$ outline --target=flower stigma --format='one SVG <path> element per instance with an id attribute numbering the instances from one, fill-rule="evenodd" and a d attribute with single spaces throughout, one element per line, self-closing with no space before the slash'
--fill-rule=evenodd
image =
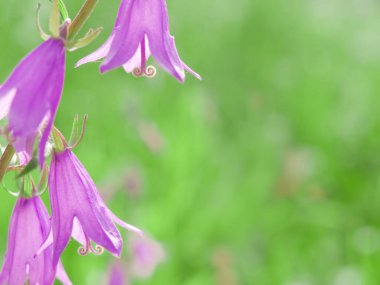
<path id="1" fill-rule="evenodd" d="M 99 245 L 95 245 L 95 247 L 92 246 L 90 239 L 86 236 L 86 244 L 79 247 L 77 251 L 79 255 L 84 256 L 88 254 L 90 252 L 94 254 L 95 255 L 99 255 L 103 254 L 104 250 L 104 248 L 103 247 Z"/>
<path id="2" fill-rule="evenodd" d="M 138 77 L 145 76 L 148 78 L 153 78 L 156 74 L 156 69 L 154 66 L 150 65 L 151 66 L 146 66 L 147 57 L 146 56 L 146 50 L 145 37 L 144 37 L 141 42 L 141 50 L 140 48 L 141 56 L 141 65 L 140 69 L 139 67 L 134 68 L 132 73 L 134 77 Z"/>

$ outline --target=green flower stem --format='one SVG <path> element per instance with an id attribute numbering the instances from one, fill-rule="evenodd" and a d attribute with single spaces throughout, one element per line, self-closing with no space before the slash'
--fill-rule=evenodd
<path id="1" fill-rule="evenodd" d="M 67 10 L 66 6 L 63 1 L 64 0 L 58 0 L 58 3 L 59 11 L 63 21 L 64 21 L 69 18 L 68 10 Z M 52 2 L 52 0 L 49 1 Z"/>
<path id="2" fill-rule="evenodd" d="M 0 160 L 0 183 L 6 173 L 10 162 L 15 153 L 15 151 L 14 147 L 10 144 L 8 144 Z"/>
<path id="3" fill-rule="evenodd" d="M 63 1 L 64 0 L 60 0 L 58 1 L 59 9 L 60 13 L 63 20 L 64 21 L 69 18 L 68 10 L 67 9 Z"/>
<path id="4" fill-rule="evenodd" d="M 67 38 L 72 39 L 78 34 L 85 23 L 89 18 L 95 7 L 98 1 L 99 0 L 86 0 L 85 2 L 76 16 L 73 21 L 69 28 L 69 34 Z"/>

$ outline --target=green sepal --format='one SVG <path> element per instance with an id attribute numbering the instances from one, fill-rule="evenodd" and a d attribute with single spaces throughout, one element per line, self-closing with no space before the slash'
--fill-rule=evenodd
<path id="1" fill-rule="evenodd" d="M 24 168 L 16 177 L 17 179 L 22 177 L 28 174 L 34 170 L 34 169 L 38 168 L 39 165 L 38 160 L 36 157 L 32 157 L 32 158 L 29 162 Z"/>
<path id="2" fill-rule="evenodd" d="M 35 190 L 35 186 L 33 180 L 31 176 L 26 176 L 28 177 L 24 177 L 21 183 L 20 196 L 24 198 L 32 198 Z"/>
<path id="3" fill-rule="evenodd" d="M 52 0 L 52 5 L 50 17 L 49 26 L 49 30 L 52 36 L 52 37 L 56 38 L 60 37 L 59 36 L 60 16 L 58 0 Z"/>
<path id="4" fill-rule="evenodd" d="M 53 127 L 52 133 L 52 137 L 54 146 L 53 145 L 54 151 L 58 152 L 62 152 L 66 149 L 67 145 L 67 144 L 64 137 L 63 136 L 60 132 L 56 127 Z"/>
<path id="5" fill-rule="evenodd" d="M 78 114 L 75 114 L 73 123 L 72 127 L 69 141 L 69 145 L 71 145 L 75 142 L 77 141 L 79 134 L 79 118 Z"/>
<path id="6" fill-rule="evenodd" d="M 58 0 L 59 11 L 62 19 L 63 21 L 69 18 L 68 10 L 67 10 L 66 6 L 63 1 L 64 0 Z M 52 2 L 52 0 L 49 1 Z"/>
<path id="7" fill-rule="evenodd" d="M 59 10 L 62 18 L 64 20 L 68 19 L 69 17 L 68 11 L 63 1 L 61 0 L 58 1 L 59 6 Z"/>
<path id="8" fill-rule="evenodd" d="M 45 164 L 45 165 L 42 171 L 40 179 L 36 187 L 36 191 L 35 195 L 42 195 L 46 190 L 48 186 L 48 185 L 49 167 Z"/>
<path id="9" fill-rule="evenodd" d="M 66 44 L 67 49 L 70 51 L 74 51 L 78 49 L 82 48 L 88 45 L 98 37 L 99 35 L 103 30 L 102 26 L 95 29 L 96 30 L 90 29 L 84 37 L 78 40 L 72 41 L 68 41 Z"/>
<path id="10" fill-rule="evenodd" d="M 0 160 L 0 182 L 1 182 L 8 169 L 9 164 L 11 161 L 15 153 L 15 151 L 14 147 L 10 144 L 8 144 L 3 153 Z"/>
<path id="11" fill-rule="evenodd" d="M 78 129 L 76 135 L 75 140 L 71 141 L 70 144 L 70 148 L 73 149 L 78 146 L 81 142 L 83 138 L 86 131 L 86 126 L 88 118 L 88 116 L 89 115 L 85 114 L 83 119 L 82 126 L 80 134 L 79 135 Z"/>
<path id="12" fill-rule="evenodd" d="M 37 5 L 36 16 L 36 24 L 38 31 L 40 35 L 43 40 L 47 40 L 50 36 L 46 33 L 45 32 L 43 29 L 39 19 L 40 17 L 40 10 L 41 6 L 39 2 Z"/>

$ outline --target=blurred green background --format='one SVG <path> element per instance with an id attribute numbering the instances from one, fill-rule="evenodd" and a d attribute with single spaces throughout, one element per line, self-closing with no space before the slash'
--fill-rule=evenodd
<path id="1" fill-rule="evenodd" d="M 183 86 L 157 66 L 158 75 L 153 79 L 134 78 L 119 69 L 101 76 L 96 63 L 73 69 L 74 62 L 98 47 L 107 37 L 112 29 L 119 1 L 101 1 L 86 27 L 104 26 L 105 30 L 96 42 L 82 50 L 68 54 L 67 79 L 56 125 L 68 136 L 74 114 L 89 114 L 89 121 L 85 139 L 75 152 L 92 175 L 109 207 L 121 218 L 141 228 L 165 247 L 166 260 L 149 280 L 133 280 L 131 284 L 232 285 L 239 284 L 278 285 L 351 285 L 380 284 L 380 191 L 380 135 L 379 99 L 380 65 L 380 2 L 373 0 L 299 0 L 181 1 L 167 0 L 172 34 L 176 37 L 177 48 L 183 60 L 204 77 L 202 82 L 188 75 Z M 0 81 L 4 80 L 19 60 L 41 42 L 34 24 L 36 1 L 10 1 L 0 2 Z M 80 257 L 76 252 L 78 245 L 72 241 L 63 256 L 63 262 L 74 284 L 104 284 L 113 257 L 109 255 Z M 15 199 L 1 191 L 0 196 L 0 253 L 5 251 L 7 225 Z M 79 8 L 82 1 L 66 0 L 71 17 Z M 46 25 L 49 1 L 41 0 L 44 12 L 42 20 Z M 123 258 L 129 255 L 127 237 Z M 124 237 L 131 236 L 120 229 Z"/>

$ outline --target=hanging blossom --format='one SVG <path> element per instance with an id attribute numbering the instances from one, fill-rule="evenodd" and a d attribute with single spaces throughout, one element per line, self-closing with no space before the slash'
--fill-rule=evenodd
<path id="1" fill-rule="evenodd" d="M 65 147 L 63 151 L 53 151 L 49 177 L 49 187 L 52 212 L 51 222 L 52 226 L 49 236 L 40 249 L 38 254 L 51 244 L 53 248 L 53 265 L 57 264 L 60 256 L 70 240 L 71 235 L 82 244 L 78 251 L 82 256 L 91 252 L 98 254 L 102 253 L 103 247 L 114 255 L 119 256 L 122 248 L 122 239 L 115 223 L 127 229 L 142 235 L 141 231 L 135 227 L 128 224 L 116 217 L 106 206 L 100 196 L 92 179 L 84 167 L 64 141 Z M 94 249 L 91 242 L 97 243 Z"/>
<path id="2" fill-rule="evenodd" d="M 105 72 L 123 66 L 126 72 L 131 73 L 136 76 L 142 76 L 153 77 L 156 71 L 154 67 L 145 65 L 150 55 L 152 55 L 161 67 L 182 83 L 185 79 L 185 70 L 193 74 L 196 78 L 201 79 L 199 75 L 187 66 L 179 57 L 175 44 L 174 37 L 170 35 L 168 14 L 165 0 L 122 0 L 121 4 L 113 31 L 105 43 L 96 51 L 81 60 L 77 63 L 77 67 L 83 64 L 105 58 L 100 68 L 101 72 Z"/>
<path id="3" fill-rule="evenodd" d="M 17 201 L 10 221 L 8 237 L 8 243 L 3 266 L 0 276 L 0 285 L 22 285 L 25 283 L 33 285 L 53 284 L 55 276 L 65 285 L 72 285 L 60 261 L 56 270 L 54 269 L 52 260 L 53 256 L 53 249 L 50 245 L 43 253 L 35 258 L 35 254 L 48 234 L 50 227 L 50 222 L 47 210 L 40 197 L 36 196 L 31 198 L 24 198 L 20 197 Z"/>
<path id="4" fill-rule="evenodd" d="M 90 29 L 86 36 L 78 40 L 74 39 L 90 14 L 85 9 L 80 11 L 73 22 L 67 17 L 62 24 L 60 20 L 60 11 L 64 5 L 62 1 L 52 0 L 52 6 L 49 29 L 50 35 L 44 32 L 39 22 L 39 7 L 37 11 L 37 25 L 40 35 L 45 41 L 22 60 L 16 67 L 8 78 L 0 88 L 0 119 L 8 118 L 8 125 L 6 129 L 6 134 L 9 142 L 13 144 L 18 153 L 23 152 L 31 158 L 33 151 L 33 146 L 37 137 L 41 135 L 39 146 L 39 158 L 40 168 L 44 167 L 45 149 L 53 124 L 59 103 L 62 95 L 65 73 L 65 64 L 66 50 L 74 51 L 87 45 L 98 36 L 102 29 Z"/>
<path id="5" fill-rule="evenodd" d="M 9 77 L 0 88 L 0 120 L 6 117 L 8 118 L 8 123 L 7 130 L 9 138 L 18 152 L 23 152 L 32 156 L 34 141 L 42 130 L 42 136 L 39 143 L 39 156 L 40 166 L 42 167 L 44 160 L 45 148 L 52 126 L 62 93 L 64 80 L 65 68 L 65 48 L 62 39 L 49 38 L 29 54 L 18 64 Z"/>

